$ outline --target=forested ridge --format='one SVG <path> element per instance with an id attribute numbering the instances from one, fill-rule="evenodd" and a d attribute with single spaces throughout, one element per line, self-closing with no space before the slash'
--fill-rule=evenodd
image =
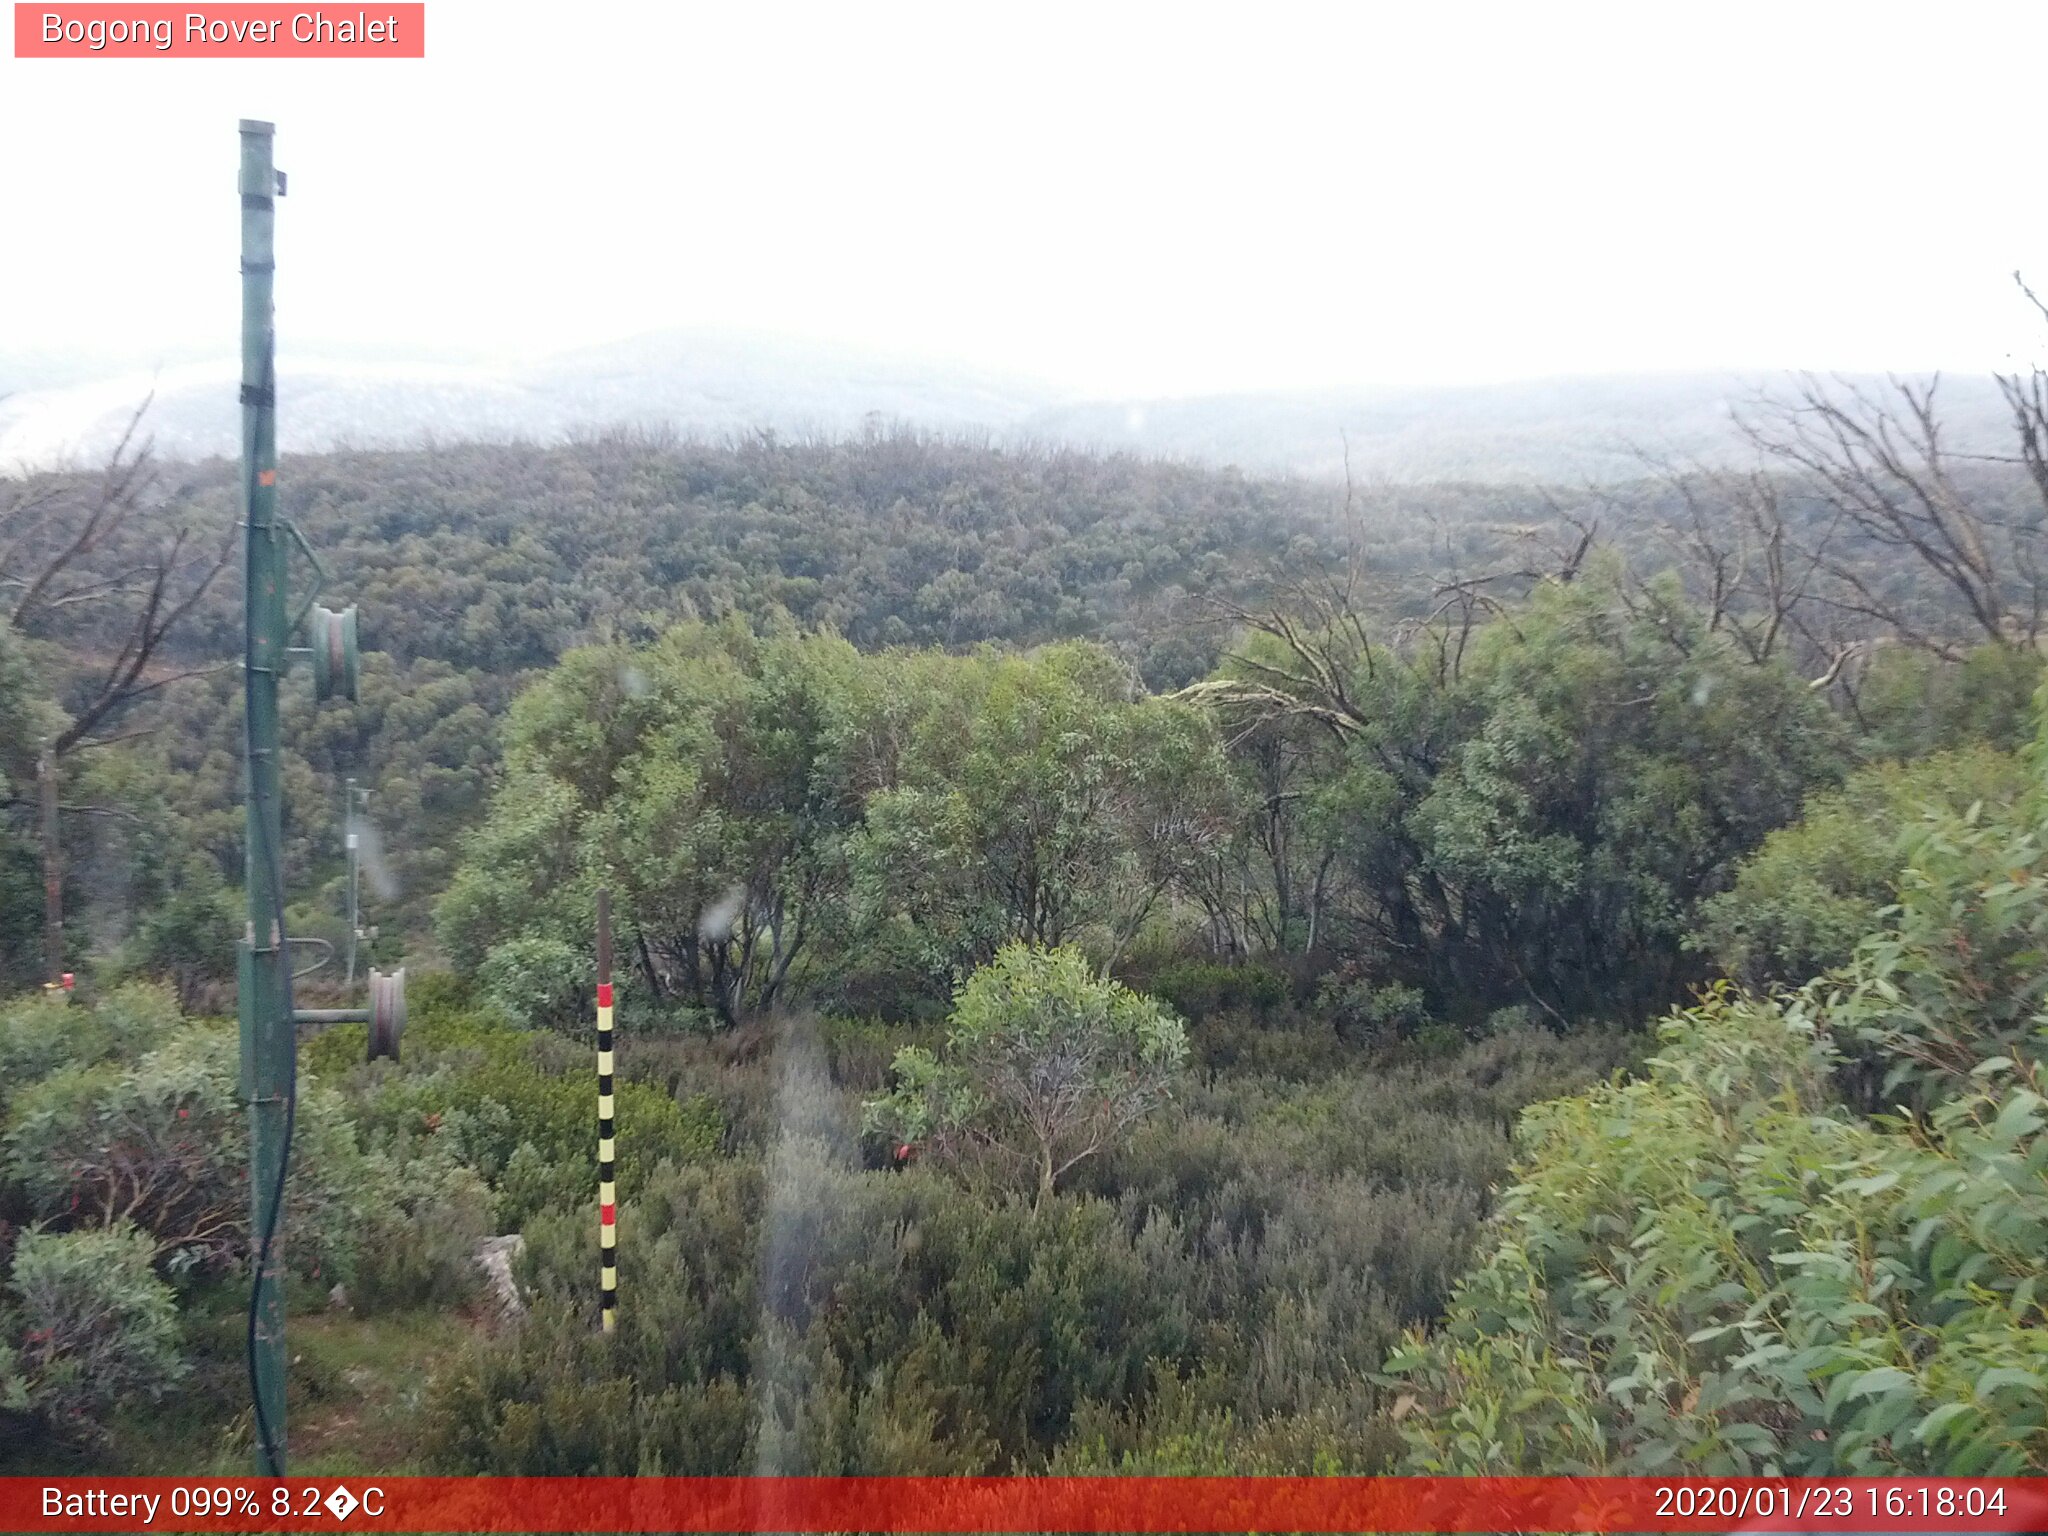
<path id="1" fill-rule="evenodd" d="M 340 780 L 369 785 L 378 963 L 410 961 L 416 994 L 403 1065 L 363 1062 L 360 1026 L 307 1040 L 292 1198 L 296 1423 L 310 1468 L 517 1472 L 2048 1471 L 2048 1348 L 2036 1264 L 2048 1234 L 2041 662 L 2047 402 L 2040 377 L 2006 382 L 2015 440 L 2003 463 L 1949 455 L 1931 396 L 1811 393 L 1757 430 L 1753 471 L 1650 464 L 1627 483 L 1561 489 L 1311 482 L 879 431 L 849 441 L 696 443 L 618 432 L 552 448 L 472 445 L 287 459 L 281 501 L 364 619 L 362 702 L 288 705 L 287 848 L 297 931 L 339 938 Z M 238 582 L 209 564 L 233 520 L 234 466 L 157 464 L 133 445 L 101 471 L 0 483 L 0 698 L 10 807 L 0 900 L 9 987 L 40 979 L 43 858 L 64 870 L 69 1012 L 30 995 L 0 1011 L 0 1464 L 186 1468 L 245 1455 L 237 1279 L 249 1248 L 229 984 L 240 911 Z M 597 1334 L 587 1007 L 597 889 L 619 922 L 621 1332 Z M 509 1304 L 472 1261 L 490 1234 L 522 1237 Z M 52 771 L 63 778 L 55 849 L 28 813 Z"/>

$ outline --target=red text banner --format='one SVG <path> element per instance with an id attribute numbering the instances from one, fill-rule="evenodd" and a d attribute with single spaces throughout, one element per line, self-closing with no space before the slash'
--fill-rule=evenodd
<path id="1" fill-rule="evenodd" d="M 0 1478 L 0 1531 L 227 1532 L 297 1531 L 601 1533 L 678 1532 L 1074 1533 L 1461 1532 L 1997 1532 L 2048 1531 L 2048 1483 L 2023 1478 L 1992 1480 L 1477 1478 L 604 1478 L 106 1479 Z"/>
<path id="2" fill-rule="evenodd" d="M 425 3 L 316 6 L 235 3 L 210 5 L 21 3 L 14 3 L 14 54 L 24 58 L 425 58 Z"/>

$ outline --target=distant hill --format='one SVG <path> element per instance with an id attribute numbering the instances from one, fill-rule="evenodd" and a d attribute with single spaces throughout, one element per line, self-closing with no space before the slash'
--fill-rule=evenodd
<path id="1" fill-rule="evenodd" d="M 1106 450 L 1127 449 L 1261 471 L 1326 476 L 1344 472 L 1347 445 L 1353 475 L 1405 483 L 1454 480 L 1495 483 L 1612 481 L 1642 475 L 1645 452 L 1678 461 L 1724 462 L 1746 452 L 1736 414 L 1793 383 L 1789 374 L 1675 374 L 1576 378 L 1367 393 L 1253 394 L 1178 400 L 1079 403 L 1054 407 L 1031 416 L 1025 428 L 1048 439 Z M 1949 440 L 1960 452 L 2011 451 L 2011 419 L 1992 379 L 1945 376 L 1939 388 Z M 1887 381 L 1866 376 L 1848 381 L 1867 389 L 1884 390 Z"/>
<path id="2" fill-rule="evenodd" d="M 1267 472 L 1336 476 L 1348 455 L 1354 475 L 1404 484 L 1452 479 L 1491 483 L 1608 481 L 1641 473 L 1639 451 L 1719 462 L 1742 452 L 1732 410 L 1785 381 L 1783 375 L 1686 374 L 1583 378 L 1408 390 L 1227 395 L 1167 400 L 1075 400 L 1031 381 L 847 349 L 723 331 L 659 333 L 519 364 L 292 353 L 280 356 L 281 444 L 288 451 L 415 445 L 426 439 L 549 442 L 611 425 L 662 426 L 707 438 L 768 428 L 784 435 L 844 436 L 878 420 L 1002 440 L 1060 443 Z M 177 356 L 146 372 L 81 356 L 0 355 L 0 466 L 92 459 L 107 449 L 138 402 L 155 390 L 147 427 L 166 456 L 195 459 L 237 452 L 236 362 L 229 356 Z M 2010 426 L 1991 380 L 1959 377 L 1943 381 L 1951 440 L 1965 452 L 2005 448 Z"/>
<path id="3" fill-rule="evenodd" d="M 765 427 L 788 433 L 846 434 L 873 415 L 949 431 L 1007 428 L 1057 398 L 1051 392 L 995 377 L 810 344 L 714 332 L 657 334 L 513 365 L 280 353 L 280 442 L 287 451 L 323 451 L 337 445 L 413 447 L 425 438 L 553 441 L 580 430 L 622 425 L 665 425 L 707 437 Z M 35 386 L 40 360 L 0 358 L 0 413 L 0 465 L 92 456 L 110 444 L 138 402 L 155 389 L 149 425 L 162 452 L 187 459 L 238 451 L 237 359 L 181 357 L 154 371 L 125 370 L 84 377 L 72 362 L 47 385 Z"/>

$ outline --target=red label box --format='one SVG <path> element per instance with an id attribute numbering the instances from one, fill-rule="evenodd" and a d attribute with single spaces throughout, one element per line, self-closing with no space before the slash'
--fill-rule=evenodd
<path id="1" fill-rule="evenodd" d="M 347 5 L 43 3 L 19 0 L 14 4 L 14 55 L 24 58 L 425 58 L 425 3 L 378 3 Z"/>

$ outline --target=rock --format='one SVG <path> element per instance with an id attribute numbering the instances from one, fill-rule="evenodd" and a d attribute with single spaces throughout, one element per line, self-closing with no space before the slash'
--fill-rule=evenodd
<path id="1" fill-rule="evenodd" d="M 491 1295 L 506 1318 L 514 1319 L 524 1316 L 525 1306 L 512 1271 L 513 1260 L 523 1251 L 525 1244 L 523 1235 L 511 1234 L 484 1239 L 478 1246 L 473 1255 L 474 1260 L 484 1272 Z"/>

